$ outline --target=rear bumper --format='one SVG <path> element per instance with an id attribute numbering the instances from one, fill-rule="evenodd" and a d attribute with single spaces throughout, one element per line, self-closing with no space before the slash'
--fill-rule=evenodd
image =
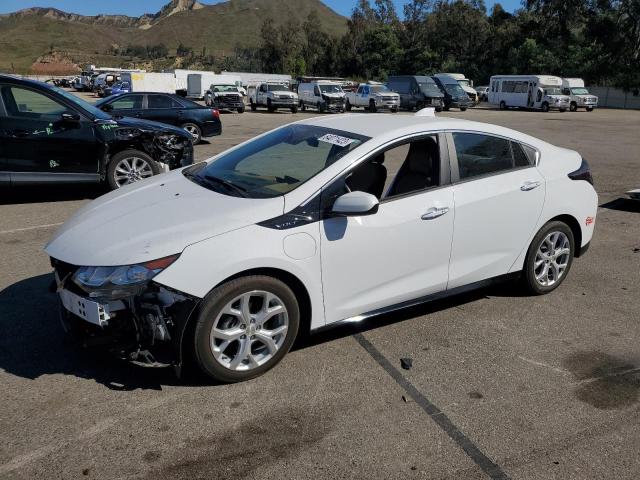
<path id="1" fill-rule="evenodd" d="M 221 135 L 222 129 L 221 122 L 208 121 L 201 124 L 201 129 L 202 133 L 202 137 L 208 137 Z"/>

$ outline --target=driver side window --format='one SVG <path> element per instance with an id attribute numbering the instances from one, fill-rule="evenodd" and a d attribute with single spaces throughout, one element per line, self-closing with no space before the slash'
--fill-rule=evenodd
<path id="1" fill-rule="evenodd" d="M 58 120 L 61 114 L 69 109 L 68 108 L 47 96 L 35 91 L 23 88 L 11 86 L 7 86 L 2 89 L 2 95 L 8 116 L 18 117 L 31 119 L 54 120 Z"/>

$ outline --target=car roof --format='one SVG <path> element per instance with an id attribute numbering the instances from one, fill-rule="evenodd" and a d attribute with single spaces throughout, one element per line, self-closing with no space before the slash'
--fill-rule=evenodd
<path id="1" fill-rule="evenodd" d="M 11 83 L 28 86 L 53 89 L 54 86 L 50 84 L 44 82 L 26 78 L 22 78 L 17 76 L 5 74 L 0 74 L 0 81 L 7 83 Z"/>
<path id="2" fill-rule="evenodd" d="M 374 138 L 376 137 L 393 138 L 417 133 L 447 130 L 461 130 L 491 134 L 507 137 L 534 146 L 540 146 L 546 142 L 521 132 L 497 125 L 456 118 L 437 116 L 428 116 L 383 114 L 346 114 L 320 116 L 302 120 L 295 123 L 318 126 L 340 130 Z"/>

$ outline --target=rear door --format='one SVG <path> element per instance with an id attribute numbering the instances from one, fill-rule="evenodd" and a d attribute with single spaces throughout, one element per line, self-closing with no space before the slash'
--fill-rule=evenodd
<path id="1" fill-rule="evenodd" d="M 10 184 L 10 175 L 7 169 L 7 162 L 6 153 L 4 148 L 0 148 L 0 187 L 7 186 Z M 8 140 L 7 133 L 4 128 L 6 123 L 5 119 L 6 115 L 6 111 L 3 104 L 1 95 L 0 97 L 0 145 L 4 145 Z"/>
<path id="2" fill-rule="evenodd" d="M 0 93 L 6 114 L 0 118 L 0 129 L 3 133 L 2 145 L 5 167 L 11 174 L 11 182 L 83 181 L 98 180 L 100 160 L 104 152 L 104 147 L 96 137 L 93 122 L 61 101 L 52 94 L 24 86 L 6 84 L 0 86 Z M 77 115 L 77 120 L 69 120 L 62 117 L 63 113 Z"/>
<path id="3" fill-rule="evenodd" d="M 156 121 L 173 125 L 180 125 L 182 122 L 182 118 L 185 109 L 180 103 L 168 95 L 162 94 L 146 94 L 146 108 L 144 113 L 144 117 L 150 120 Z"/>
<path id="4" fill-rule="evenodd" d="M 451 132 L 449 144 L 453 146 L 451 167 L 455 208 L 454 236 L 452 246 L 448 288 L 453 288 L 508 273 L 521 252 L 526 249 L 542 210 L 545 197 L 545 182 L 535 166 L 535 154 L 525 155 L 525 148 L 532 150 L 506 138 L 484 134 L 465 132 Z"/>

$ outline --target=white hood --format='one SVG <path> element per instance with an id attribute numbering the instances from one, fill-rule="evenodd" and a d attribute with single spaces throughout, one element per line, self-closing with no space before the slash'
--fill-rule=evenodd
<path id="1" fill-rule="evenodd" d="M 77 266 L 110 266 L 136 264 L 179 253 L 190 244 L 283 214 L 284 202 L 283 196 L 270 199 L 251 199 L 229 196 L 211 191 L 185 178 L 180 171 L 174 171 L 115 191 L 98 198 L 81 209 L 59 229 L 45 248 L 47 255 Z"/>

